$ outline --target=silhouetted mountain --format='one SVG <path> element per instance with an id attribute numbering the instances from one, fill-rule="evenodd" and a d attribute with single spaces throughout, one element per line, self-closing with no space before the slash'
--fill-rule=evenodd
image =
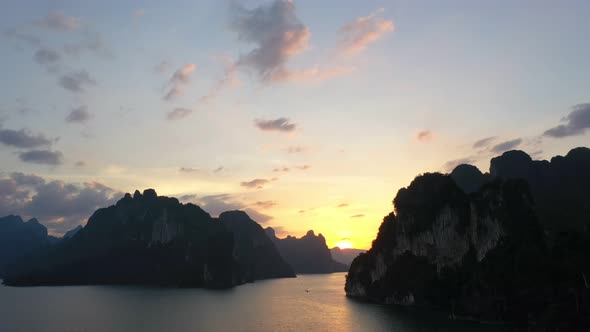
<path id="1" fill-rule="evenodd" d="M 552 232 L 570 231 L 577 232 L 582 231 L 586 232 L 590 231 L 590 149 L 581 147 L 571 150 L 565 157 L 561 156 L 554 157 L 549 161 L 534 161 L 525 153 L 521 151 L 509 151 L 491 160 L 490 173 L 493 177 L 498 177 L 507 179 L 520 178 L 526 180 L 529 184 L 536 203 L 536 208 L 541 222 L 547 231 Z"/>
<path id="2" fill-rule="evenodd" d="M 263 228 L 249 217 L 244 211 L 228 211 L 220 214 L 219 219 L 224 226 L 234 234 L 234 256 L 239 263 L 242 270 L 245 276 L 248 281 L 268 278 L 291 277 L 296 277 L 292 269 L 282 258 L 274 243 L 266 234 Z"/>
<path id="3" fill-rule="evenodd" d="M 68 239 L 72 237 L 80 231 L 83 227 L 80 225 L 78 225 L 78 226 L 71 230 L 66 232 L 62 238 L 63 239 Z"/>
<path id="4" fill-rule="evenodd" d="M 343 272 L 348 270 L 348 266 L 333 260 L 330 251 L 327 246 L 325 239 L 322 234 L 315 235 L 313 230 L 308 231 L 306 235 L 300 238 L 289 236 L 283 239 L 277 238 L 273 229 L 269 227 L 265 229 L 268 237 L 272 240 L 282 256 L 297 274 L 316 273 L 322 273 Z"/>
<path id="5" fill-rule="evenodd" d="M 484 174 L 476 167 L 472 165 L 465 164 L 461 164 L 456 167 L 450 174 L 451 177 L 455 182 L 464 192 L 468 193 L 472 193 L 478 191 L 484 183 L 488 182 L 490 178 L 488 174 Z"/>
<path id="6" fill-rule="evenodd" d="M 258 278 L 292 276 L 291 270 L 268 269 L 247 252 L 248 234 L 239 234 L 235 242 L 233 232 L 221 222 L 215 219 L 196 205 L 179 203 L 177 199 L 157 195 L 153 189 L 149 189 L 140 194 L 137 190 L 134 195 L 127 194 L 113 206 L 97 210 L 89 219 L 87 225 L 72 236 L 24 263 L 5 278 L 4 283 L 8 285 L 63 285 L 86 284 L 141 284 L 221 288 L 230 287 Z M 249 218 L 231 222 L 231 229 L 250 230 L 256 226 Z M 266 256 L 284 268 L 285 264 L 275 258 L 278 254 L 272 246 L 266 246 Z M 259 238 L 261 233 L 252 232 L 253 236 Z M 239 222 L 244 222 L 248 226 L 242 227 Z M 236 254 L 238 248 L 245 251 Z"/>
<path id="7" fill-rule="evenodd" d="M 333 260 L 340 263 L 350 266 L 350 265 L 354 259 L 355 258 L 361 253 L 367 252 L 366 251 L 366 250 L 350 248 L 342 249 L 338 247 L 330 248 L 330 252 Z"/>
<path id="8" fill-rule="evenodd" d="M 534 203 L 536 198 L 551 206 L 550 212 L 572 208 L 576 211 L 562 211 L 555 223 L 577 224 L 590 221 L 590 214 L 586 208 L 589 197 L 587 189 L 588 149 L 574 149 L 565 157 L 556 157 L 550 162 L 536 162 L 521 151 L 512 151 L 492 160 L 491 173 L 495 180 L 484 179 L 484 185 L 478 186 L 482 178 L 472 167 L 463 167 L 450 175 L 428 173 L 418 177 L 407 187 L 399 190 L 394 200 L 394 211 L 385 217 L 371 249 L 354 260 L 349 271 L 345 287 L 347 295 L 381 303 L 436 306 L 448 310 L 452 316 L 489 320 L 513 321 L 521 325 L 535 325 L 543 330 L 588 330 L 590 326 L 590 291 L 587 280 L 590 275 L 590 238 L 586 232 L 560 232 L 548 238 L 538 215 L 547 211 Z M 574 202 L 565 202 L 549 191 L 549 183 Z M 574 188 L 577 177 L 579 187 Z"/>
<path id="9" fill-rule="evenodd" d="M 50 243 L 47 233 L 47 229 L 35 219 L 31 219 L 25 223 L 20 216 L 8 215 L 10 216 L 0 217 L 0 277 L 4 276 L 11 265 L 20 259 L 30 254 L 37 249 L 45 246 Z"/>

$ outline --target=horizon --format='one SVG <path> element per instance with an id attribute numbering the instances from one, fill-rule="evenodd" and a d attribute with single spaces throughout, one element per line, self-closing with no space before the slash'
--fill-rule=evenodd
<path id="1" fill-rule="evenodd" d="M 347 3 L 302 1 L 215 1 L 127 4 L 111 1 L 83 4 L 73 1 L 9 1 L 0 15 L 0 49 L 5 56 L 0 66 L 6 77 L 0 90 L 0 154 L 4 163 L 0 176 L 0 216 L 12 214 L 36 218 L 55 236 L 86 222 L 94 210 L 114 203 L 122 193 L 153 187 L 159 195 L 176 197 L 183 203 L 194 203 L 213 216 L 228 210 L 243 210 L 263 227 L 272 227 L 280 237 L 304 235 L 310 229 L 323 234 L 330 249 L 338 244 L 368 250 L 384 217 L 393 210 L 392 199 L 418 175 L 427 172 L 447 172 L 463 162 L 488 172 L 490 158 L 509 150 L 523 150 L 537 161 L 565 154 L 575 147 L 587 146 L 590 123 L 586 32 L 590 30 L 590 22 L 579 18 L 590 3 L 573 1 L 571 6 L 547 2 L 496 3 L 476 4 L 465 0 L 447 5 L 404 1 L 371 1 Z"/>

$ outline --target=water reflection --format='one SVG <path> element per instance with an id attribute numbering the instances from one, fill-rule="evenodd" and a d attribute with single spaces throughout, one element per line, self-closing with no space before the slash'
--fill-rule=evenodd
<path id="1" fill-rule="evenodd" d="M 384 331 L 407 332 L 438 331 L 501 331 L 509 329 L 501 327 L 448 321 L 444 314 L 363 303 L 346 298 L 343 291 L 344 273 L 325 275 L 304 275 L 294 279 L 282 279 L 261 281 L 224 291 L 214 291 L 198 289 L 171 289 L 113 286 L 49 287 L 18 288 L 0 287 L 0 331 L 126 331 L 360 331 Z"/>

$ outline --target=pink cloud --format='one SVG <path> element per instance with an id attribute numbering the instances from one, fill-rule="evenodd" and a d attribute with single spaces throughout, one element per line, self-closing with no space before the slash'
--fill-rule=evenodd
<path id="1" fill-rule="evenodd" d="M 169 90 L 164 97 L 165 100 L 169 101 L 184 94 L 184 86 L 190 84 L 190 74 L 195 71 L 196 65 L 191 63 L 184 66 L 177 70 L 172 76 L 169 81 L 171 86 Z"/>
<path id="2" fill-rule="evenodd" d="M 340 46 L 340 50 L 346 54 L 356 54 L 364 50 L 367 46 L 369 44 L 381 38 L 385 34 L 394 30 L 394 26 L 393 21 L 378 17 L 378 14 L 383 13 L 383 8 L 369 15 L 358 18 L 353 21 L 348 23 L 342 27 L 339 31 L 341 35 Z"/>
<path id="3" fill-rule="evenodd" d="M 433 135 L 431 131 L 427 130 L 423 131 L 421 131 L 416 135 L 416 139 L 421 142 L 425 142 L 429 141 L 433 139 Z"/>

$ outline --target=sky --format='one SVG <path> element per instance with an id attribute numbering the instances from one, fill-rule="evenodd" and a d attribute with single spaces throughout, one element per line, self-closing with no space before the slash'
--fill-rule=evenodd
<path id="1" fill-rule="evenodd" d="M 124 193 L 153 188 L 161 195 L 178 197 L 183 203 L 194 202 L 214 216 L 226 210 L 243 209 L 264 227 L 272 226 L 280 236 L 305 234 L 309 228 L 324 235 L 330 247 L 344 241 L 357 248 L 369 248 L 383 217 L 391 211 L 394 195 L 417 175 L 426 172 L 447 172 L 460 163 L 472 163 L 487 172 L 490 158 L 512 149 L 521 149 L 536 159 L 548 159 L 590 142 L 590 44 L 586 41 L 590 31 L 590 1 L 396 1 L 392 0 L 152 1 L 3 0 L 0 15 L 0 160 L 0 215 L 15 214 L 38 218 L 55 236 L 84 223 L 94 210 L 116 202 Z"/>

